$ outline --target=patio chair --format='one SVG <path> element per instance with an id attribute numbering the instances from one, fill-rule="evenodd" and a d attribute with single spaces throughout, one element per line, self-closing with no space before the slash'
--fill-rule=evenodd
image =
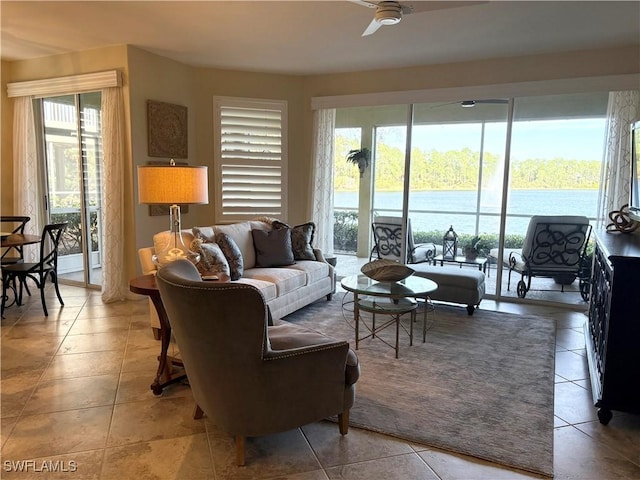
<path id="1" fill-rule="evenodd" d="M 402 218 L 390 216 L 377 216 L 372 224 L 374 243 L 369 259 L 371 261 L 375 255 L 378 259 L 389 259 L 399 261 L 401 257 L 402 245 L 404 240 L 402 236 Z M 432 243 L 415 244 L 411 227 L 411 220 L 408 218 L 407 227 L 407 264 L 415 264 L 425 262 L 432 262 L 436 254 L 436 246 Z"/>
<path id="2" fill-rule="evenodd" d="M 517 285 L 517 294 L 521 299 L 525 297 L 531 286 L 531 278 L 536 277 L 554 278 L 561 286 L 562 293 L 566 284 L 570 284 L 577 277 L 582 277 L 585 265 L 586 249 L 590 235 L 591 229 L 588 218 L 583 216 L 533 216 L 530 220 L 524 241 L 523 248 L 519 250 L 505 250 L 504 255 L 509 269 L 507 289 L 509 291 L 512 271 L 520 273 L 521 277 Z M 588 300 L 588 280 L 580 278 L 580 291 L 584 300 Z"/>

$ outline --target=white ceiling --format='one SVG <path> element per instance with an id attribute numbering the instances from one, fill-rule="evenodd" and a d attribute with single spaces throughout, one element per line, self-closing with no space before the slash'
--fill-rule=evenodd
<path id="1" fill-rule="evenodd" d="M 399 24 L 380 28 L 373 36 L 360 36 L 373 17 L 374 10 L 350 1 L 138 1 L 46 1 L 42 2 L 2 0 L 0 4 L 1 28 L 1 55 L 3 60 L 26 59 L 121 44 L 128 44 L 194 66 L 293 74 L 320 74 L 443 63 L 491 58 L 640 44 L 640 1 L 493 1 L 405 15 Z M 450 7 L 457 2 L 450 1 L 445 3 Z"/>

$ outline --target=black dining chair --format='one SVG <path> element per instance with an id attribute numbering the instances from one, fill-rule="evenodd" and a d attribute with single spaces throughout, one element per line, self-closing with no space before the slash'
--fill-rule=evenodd
<path id="1" fill-rule="evenodd" d="M 61 305 L 65 306 L 59 290 L 57 269 L 58 265 L 58 249 L 62 235 L 68 223 L 64 223 L 52 224 L 47 225 L 43 228 L 42 239 L 40 245 L 40 260 L 34 263 L 28 262 L 17 263 L 12 265 L 3 266 L 2 271 L 3 290 L 2 299 L 2 314 L 4 313 L 5 303 L 7 296 L 7 287 L 11 284 L 16 286 L 16 278 L 21 286 L 16 293 L 16 304 L 22 305 L 22 287 L 26 282 L 27 278 L 33 280 L 40 291 L 42 304 L 45 316 L 49 315 L 46 307 L 45 294 L 46 279 L 50 276 L 50 280 L 54 285 L 56 294 Z"/>
<path id="2" fill-rule="evenodd" d="M 0 217 L 0 227 L 3 232 L 14 234 L 24 234 L 25 226 L 30 220 L 30 216 L 3 216 Z M 7 247 L 2 253 L 0 258 L 2 267 L 16 263 L 20 263 L 24 261 L 23 246 L 13 246 L 11 247 Z"/>

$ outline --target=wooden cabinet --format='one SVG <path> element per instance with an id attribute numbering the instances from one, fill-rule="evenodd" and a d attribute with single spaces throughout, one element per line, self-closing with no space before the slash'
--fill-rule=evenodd
<path id="1" fill-rule="evenodd" d="M 598 409 L 598 417 L 601 423 L 607 424 L 612 417 L 612 410 L 640 413 L 640 235 L 634 235 L 597 231 L 595 237 L 596 242 L 594 254 L 589 311 L 589 317 L 585 325 L 585 339 L 594 403 Z"/>

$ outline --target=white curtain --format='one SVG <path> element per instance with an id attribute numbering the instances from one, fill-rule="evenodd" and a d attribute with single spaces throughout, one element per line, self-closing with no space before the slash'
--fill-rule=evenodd
<path id="1" fill-rule="evenodd" d="M 102 126 L 103 163 L 102 178 L 102 212 L 103 232 L 102 245 L 103 249 L 102 263 L 103 273 L 102 300 L 106 303 L 124 300 L 130 296 L 124 263 L 124 223 L 123 219 L 124 205 L 124 116 L 122 90 L 120 87 L 102 88 L 101 104 Z"/>
<path id="2" fill-rule="evenodd" d="M 334 152 L 335 109 L 314 110 L 313 171 L 312 218 L 316 225 L 316 247 L 321 249 L 325 256 L 333 256 L 333 186 L 334 168 L 333 164 Z"/>
<path id="3" fill-rule="evenodd" d="M 25 233 L 40 235 L 44 224 L 44 214 L 42 207 L 44 194 L 39 174 L 37 148 L 32 97 L 24 96 L 15 99 L 14 108 L 13 138 L 14 198 L 14 214 L 28 216 L 32 219 L 27 223 Z M 39 254 L 38 248 L 25 248 L 25 261 L 34 262 L 38 260 Z"/>
<path id="4" fill-rule="evenodd" d="M 607 113 L 607 120 L 605 146 L 601 171 L 600 188 L 598 204 L 598 226 L 603 227 L 609 222 L 608 213 L 614 210 L 618 210 L 629 201 L 630 176 L 630 123 L 640 118 L 640 91 L 617 91 L 610 92 Z"/>

